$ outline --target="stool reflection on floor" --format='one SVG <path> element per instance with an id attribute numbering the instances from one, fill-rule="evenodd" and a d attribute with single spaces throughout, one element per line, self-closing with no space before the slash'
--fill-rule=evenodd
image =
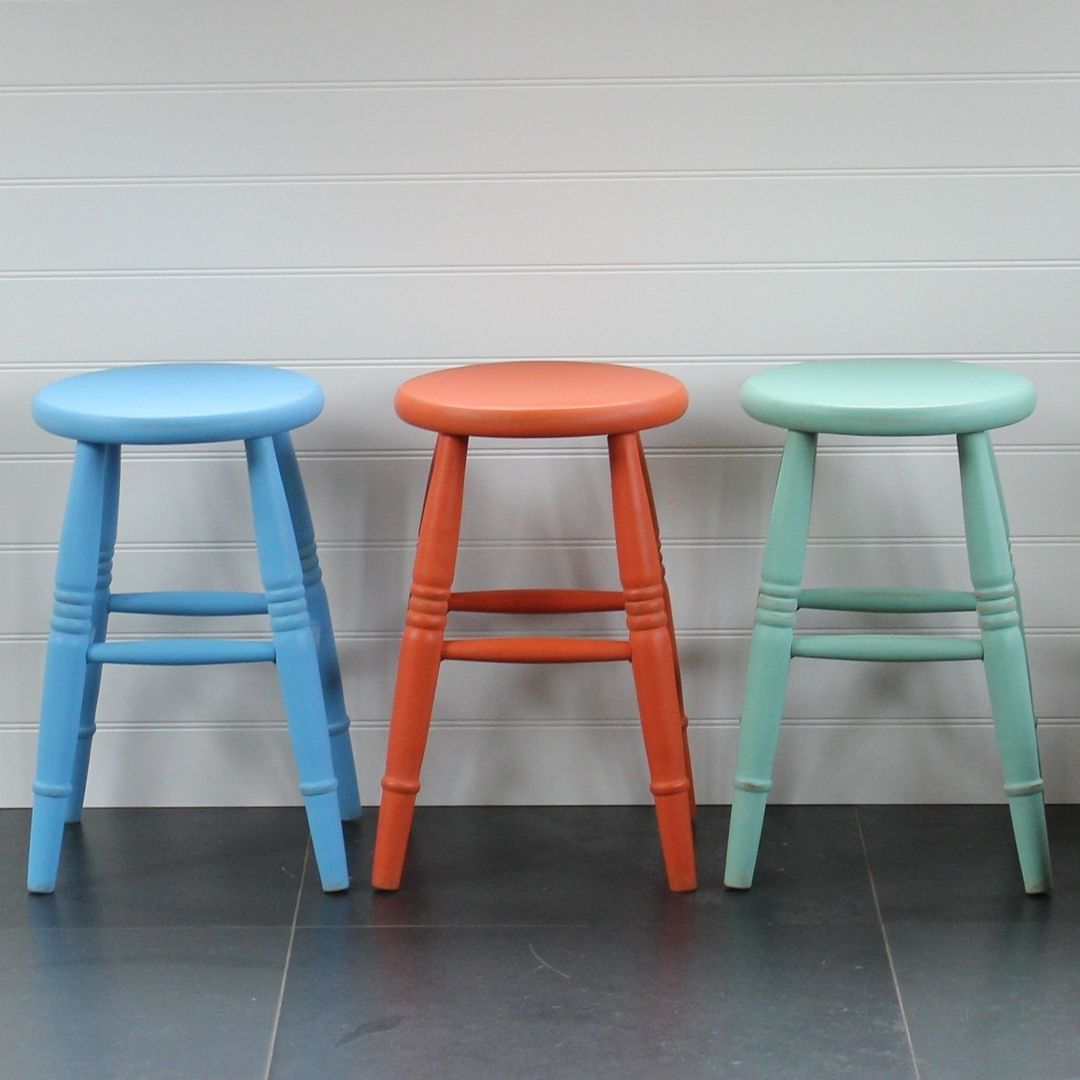
<path id="1" fill-rule="evenodd" d="M 42 894 L 54 891 L 65 824 L 81 817 L 102 663 L 188 665 L 264 661 L 276 663 L 316 860 L 324 889 L 334 891 L 349 887 L 341 820 L 358 817 L 360 807 L 337 656 L 309 510 L 289 432 L 318 416 L 324 400 L 319 384 L 301 374 L 260 366 L 204 363 L 131 366 L 71 377 L 45 387 L 34 398 L 33 416 L 44 429 L 78 441 L 57 563 L 55 602 L 47 651 L 30 842 L 28 889 Z M 110 592 L 111 572 L 117 525 L 122 444 L 190 444 L 242 439 L 245 444 L 259 560 L 265 592 Z M 187 638 L 105 641 L 109 612 L 197 616 L 269 614 L 273 641 Z"/>
<path id="2" fill-rule="evenodd" d="M 670 375 L 626 366 L 577 362 L 520 361 L 446 369 L 408 380 L 399 390 L 394 405 L 406 422 L 438 433 L 421 524 L 398 670 L 372 873 L 374 887 L 393 891 L 400 883 L 440 665 L 443 660 L 543 663 L 629 660 L 632 665 L 668 883 L 677 892 L 696 888 L 692 830 L 693 794 L 670 601 L 663 574 L 656 517 L 639 432 L 677 420 L 687 409 L 686 389 Z M 540 589 L 452 593 L 469 437 L 529 438 L 607 435 L 621 591 Z M 629 633 L 626 641 L 544 637 L 445 639 L 449 611 L 538 614 L 625 610 Z"/>
<path id="3" fill-rule="evenodd" d="M 892 661 L 983 660 L 1023 881 L 1029 894 L 1050 889 L 1051 873 L 1027 654 L 1007 521 L 989 430 L 1023 420 L 1033 411 L 1036 396 L 1031 382 L 1018 375 L 983 365 L 942 361 L 821 361 L 774 368 L 749 378 L 742 390 L 743 407 L 756 419 L 788 429 L 773 505 L 751 646 L 736 768 L 725 877 L 728 887 L 748 888 L 752 882 L 792 657 Z M 817 441 L 820 432 L 862 436 L 923 436 L 951 434 L 957 438 L 966 540 L 974 592 L 912 589 L 802 589 Z M 799 608 L 886 613 L 977 612 L 980 638 L 876 634 L 795 635 L 796 616 Z"/>

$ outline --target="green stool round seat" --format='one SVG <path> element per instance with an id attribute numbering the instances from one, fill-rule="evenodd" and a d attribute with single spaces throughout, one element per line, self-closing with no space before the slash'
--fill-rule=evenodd
<path id="1" fill-rule="evenodd" d="M 750 377 L 743 386 L 741 398 L 744 409 L 758 421 L 793 430 L 868 436 L 925 436 L 990 430 L 1018 422 L 1032 413 L 1037 399 L 1033 385 L 1021 375 L 979 364 L 949 361 L 846 360 L 809 362 L 773 368 Z"/>
<path id="2" fill-rule="evenodd" d="M 773 368 L 753 376 L 743 386 L 742 401 L 747 413 L 764 422 L 788 429 L 771 514 L 750 648 L 738 747 L 724 881 L 730 888 L 747 889 L 753 879 L 792 659 L 888 661 L 982 661 L 1022 877 L 1027 893 L 1045 893 L 1051 886 L 1051 873 L 1040 767 L 1023 621 L 1011 554 L 1007 517 L 990 435 L 991 429 L 1020 421 L 1033 411 L 1036 397 L 1033 385 L 1020 375 L 977 364 L 937 361 L 817 361 Z M 971 589 L 855 588 L 843 581 L 806 589 L 803 580 L 819 433 L 865 436 L 921 436 L 953 434 L 956 438 Z M 978 636 L 878 633 L 797 633 L 796 624 L 800 609 L 902 614 L 969 612 L 977 616 Z"/>

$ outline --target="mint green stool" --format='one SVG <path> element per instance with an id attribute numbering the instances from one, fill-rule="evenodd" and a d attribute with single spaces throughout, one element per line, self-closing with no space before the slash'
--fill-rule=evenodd
<path id="1" fill-rule="evenodd" d="M 1008 525 L 989 430 L 1021 421 L 1034 410 L 1036 396 L 1032 383 L 1018 375 L 982 365 L 942 361 L 814 361 L 774 368 L 751 377 L 742 388 L 742 405 L 757 420 L 788 429 L 773 505 L 749 659 L 726 861 L 725 885 L 745 890 L 752 882 L 792 657 L 886 661 L 983 660 L 1016 843 L 1026 892 L 1034 894 L 1049 891 L 1051 876 L 1041 777 L 1021 609 L 1011 556 Z M 868 436 L 923 436 L 953 434 L 957 436 L 966 540 L 974 592 L 900 589 L 802 589 L 817 441 L 820 432 Z M 799 608 L 888 613 L 977 611 L 980 639 L 891 634 L 796 635 L 796 618 Z"/>

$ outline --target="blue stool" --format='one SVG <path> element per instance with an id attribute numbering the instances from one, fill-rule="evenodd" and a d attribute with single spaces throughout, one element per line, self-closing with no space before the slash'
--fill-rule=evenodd
<path id="1" fill-rule="evenodd" d="M 359 817 L 360 805 L 334 639 L 309 510 L 289 431 L 315 419 L 324 401 L 320 385 L 304 375 L 268 367 L 203 363 L 136 366 L 74 376 L 44 387 L 33 400 L 33 417 L 44 430 L 78 441 L 57 562 L 55 599 L 46 660 L 30 842 L 28 888 L 33 893 L 51 893 L 55 886 L 65 823 L 80 821 L 102 663 L 189 665 L 262 661 L 276 663 L 317 865 L 324 891 L 345 890 L 349 884 L 341 822 Z M 121 444 L 188 444 L 244 440 L 264 592 L 109 592 L 119 496 Z M 181 638 L 106 642 L 109 612 L 199 616 L 269 614 L 273 641 Z"/>

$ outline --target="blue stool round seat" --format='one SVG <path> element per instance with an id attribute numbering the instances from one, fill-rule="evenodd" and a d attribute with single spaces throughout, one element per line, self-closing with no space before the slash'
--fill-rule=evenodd
<path id="1" fill-rule="evenodd" d="M 746 411 L 760 421 L 790 430 L 868 436 L 922 436 L 987 431 L 1021 421 L 1033 412 L 1037 397 L 1032 383 L 1022 376 L 985 365 L 951 361 L 848 360 L 807 362 L 778 367 L 753 375 L 742 387 L 741 401 Z"/>
<path id="2" fill-rule="evenodd" d="M 103 665 L 115 664 L 178 665 L 267 662 L 276 666 L 317 868 L 325 891 L 345 890 L 349 879 L 341 821 L 357 818 L 360 809 L 339 660 L 316 547 L 314 528 L 290 431 L 318 417 L 324 393 L 315 381 L 298 373 L 257 365 L 187 363 L 124 367 L 67 378 L 42 388 L 33 400 L 33 416 L 44 429 L 76 441 L 73 470 L 58 552 L 53 614 L 46 654 L 27 877 L 29 891 L 47 894 L 55 889 L 65 826 L 81 819 Z M 189 590 L 116 592 L 111 587 L 117 526 L 123 444 L 181 444 L 242 440 L 247 464 L 255 540 L 263 587 L 259 592 Z M 246 641 L 227 636 L 108 640 L 109 614 L 183 616 L 268 615 L 270 635 Z"/>
<path id="3" fill-rule="evenodd" d="M 319 383 L 300 373 L 259 365 L 211 363 L 171 363 L 122 367 L 72 376 L 40 389 L 32 404 L 33 417 L 40 426 L 55 434 L 82 441 L 103 444 L 173 444 L 252 439 L 304 426 L 318 416 L 325 402 Z"/>

